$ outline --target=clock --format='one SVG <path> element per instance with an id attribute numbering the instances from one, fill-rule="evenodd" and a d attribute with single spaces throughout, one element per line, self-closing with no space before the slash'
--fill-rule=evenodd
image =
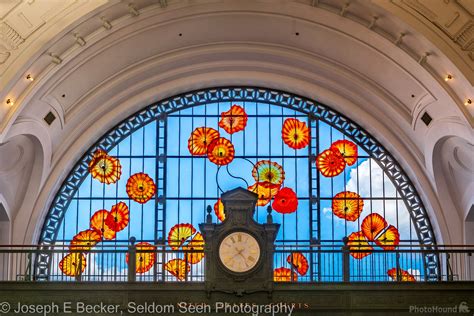
<path id="1" fill-rule="evenodd" d="M 259 292 L 265 292 L 269 294 L 273 291 L 273 275 L 274 244 L 280 225 L 273 222 L 270 206 L 267 210 L 268 214 L 266 222 L 260 223 L 255 220 L 255 211 L 258 195 L 243 188 L 237 188 L 221 194 L 221 200 L 224 205 L 225 220 L 219 223 L 214 223 L 212 215 L 212 207 L 208 206 L 207 211 L 206 222 L 199 225 L 205 242 L 204 250 L 205 270 L 205 287 L 208 297 L 213 292 L 233 293 L 238 296 Z"/>
<path id="2" fill-rule="evenodd" d="M 255 268 L 259 261 L 261 256 L 261 248 L 257 240 L 250 234 L 242 231 L 230 233 L 220 242 L 219 249 L 219 258 L 224 267 L 232 272 L 239 273 L 245 273 L 250 271 Z"/>

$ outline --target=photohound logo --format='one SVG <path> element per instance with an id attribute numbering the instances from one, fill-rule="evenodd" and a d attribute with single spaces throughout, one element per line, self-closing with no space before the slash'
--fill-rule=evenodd
<path id="1" fill-rule="evenodd" d="M 467 303 L 467 302 L 464 301 L 457 305 L 449 307 L 441 306 L 418 306 L 414 305 L 409 307 L 409 311 L 410 313 L 421 314 L 427 314 L 431 315 L 438 314 L 442 315 L 455 314 L 465 314 L 470 313 L 470 309 Z"/>

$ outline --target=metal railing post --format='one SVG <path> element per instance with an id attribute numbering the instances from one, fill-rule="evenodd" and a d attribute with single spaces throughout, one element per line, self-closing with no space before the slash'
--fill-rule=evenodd
<path id="1" fill-rule="evenodd" d="M 396 255 L 396 281 L 398 282 L 402 281 L 401 277 L 400 260 L 400 254 L 397 250 Z"/>
<path id="2" fill-rule="evenodd" d="M 350 253 L 348 243 L 349 239 L 345 236 L 343 239 L 344 246 L 342 248 L 343 262 L 343 282 L 350 282 Z"/>
<path id="3" fill-rule="evenodd" d="M 136 248 L 135 244 L 136 240 L 135 237 L 130 237 L 130 244 L 128 248 L 128 259 L 129 257 L 128 264 L 128 282 L 135 282 L 136 280 Z"/>

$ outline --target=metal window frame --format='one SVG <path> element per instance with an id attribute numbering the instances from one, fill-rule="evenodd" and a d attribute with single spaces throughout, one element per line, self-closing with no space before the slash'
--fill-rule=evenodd
<path id="1" fill-rule="evenodd" d="M 410 179 L 393 157 L 381 144 L 364 129 L 350 119 L 325 105 L 294 94 L 272 89 L 256 87 L 218 87 L 193 91 L 174 96 L 150 105 L 125 119 L 110 130 L 93 145 L 89 149 L 79 160 L 65 179 L 50 206 L 40 234 L 39 243 L 47 249 L 48 245 L 54 245 L 62 221 L 72 199 L 82 183 L 88 175 L 88 164 L 94 151 L 99 148 L 109 151 L 124 139 L 143 126 L 157 119 L 157 129 L 160 124 L 166 125 L 167 115 L 188 108 L 214 102 L 234 101 L 239 102 L 263 102 L 292 109 L 307 115 L 311 121 L 322 121 L 349 137 L 375 160 L 394 185 L 400 197 L 404 202 L 411 217 L 420 243 L 430 247 L 436 248 L 436 241 L 430 220 L 422 201 Z M 47 279 L 49 272 L 50 256 L 46 253 L 37 257 L 35 264 L 36 277 Z M 425 260 L 426 274 L 429 279 L 437 279 L 440 272 L 439 259 L 434 255 L 426 255 Z M 165 216 L 163 197 L 166 195 L 164 182 L 167 180 L 163 179 L 162 195 L 157 194 L 155 202 L 157 206 L 156 211 L 162 205 L 163 216 Z M 166 142 L 162 147 L 163 153 L 159 152 L 160 145 L 156 146 L 158 161 L 162 161 L 166 154 Z M 319 199 L 315 199 L 319 209 Z"/>

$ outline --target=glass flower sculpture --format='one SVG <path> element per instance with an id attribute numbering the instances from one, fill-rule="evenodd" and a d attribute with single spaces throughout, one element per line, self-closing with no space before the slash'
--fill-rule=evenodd
<path id="1" fill-rule="evenodd" d="M 225 220 L 224 205 L 220 198 L 219 198 L 215 204 L 214 205 L 214 211 L 217 217 L 220 221 L 224 221 Z"/>
<path id="2" fill-rule="evenodd" d="M 164 269 L 181 281 L 185 280 L 186 276 L 190 271 L 191 270 L 190 265 L 186 263 L 183 259 L 172 259 L 165 264 Z"/>
<path id="3" fill-rule="evenodd" d="M 223 128 L 227 133 L 232 134 L 244 130 L 247 124 L 248 117 L 245 111 L 241 106 L 237 105 L 233 105 L 229 111 L 221 113 L 221 119 L 219 122 L 219 127 Z"/>
<path id="4" fill-rule="evenodd" d="M 256 182 L 267 182 L 278 185 L 282 184 L 285 178 L 285 173 L 281 165 L 275 162 L 268 160 L 261 160 L 257 162 L 252 171 L 252 175 Z"/>
<path id="5" fill-rule="evenodd" d="M 335 195 L 332 201 L 332 210 L 335 216 L 344 219 L 348 221 L 356 221 L 359 217 L 363 209 L 364 203 L 363 199 L 356 193 L 348 191 L 344 191 Z"/>
<path id="6" fill-rule="evenodd" d="M 399 269 L 399 274 L 401 283 L 402 282 L 416 282 L 416 280 L 414 276 L 410 273 L 409 272 L 402 269 Z M 388 269 L 387 273 L 390 277 L 392 280 L 397 281 L 397 269 L 395 268 L 393 268 L 389 270 Z"/>
<path id="7" fill-rule="evenodd" d="M 133 175 L 128 179 L 126 186 L 126 191 L 129 197 L 133 200 L 141 204 L 143 204 L 147 202 L 155 195 L 156 191 L 156 186 L 152 178 L 148 175 L 144 173 L 140 172 Z"/>
<path id="8" fill-rule="evenodd" d="M 310 131 L 306 123 L 294 118 L 289 118 L 284 121 L 282 129 L 282 136 L 283 142 L 291 148 L 296 149 L 300 149 L 304 148 L 309 145 L 310 137 Z"/>
<path id="9" fill-rule="evenodd" d="M 280 185 L 278 185 L 266 182 L 258 182 L 248 187 L 248 190 L 257 194 L 258 195 L 257 206 L 264 206 L 268 204 L 271 200 L 278 192 L 280 188 Z"/>
<path id="10" fill-rule="evenodd" d="M 78 250 L 87 251 L 94 247 L 97 243 L 101 241 L 102 237 L 100 233 L 96 230 L 92 229 L 87 229 L 76 234 L 73 238 L 70 244 L 70 249 L 73 250 Z"/>
<path id="11" fill-rule="evenodd" d="M 234 159 L 235 151 L 233 144 L 226 138 L 221 137 L 214 140 L 209 144 L 208 149 L 208 159 L 215 164 L 219 166 L 226 165 L 230 163 Z"/>
<path id="12" fill-rule="evenodd" d="M 128 225 L 129 221 L 129 210 L 127 205 L 123 202 L 119 202 L 119 203 L 113 206 L 106 219 L 104 223 L 116 232 L 118 232 L 124 229 Z"/>
<path id="13" fill-rule="evenodd" d="M 330 148 L 332 150 L 338 150 L 344 158 L 345 161 L 347 165 L 351 166 L 355 164 L 357 160 L 358 154 L 358 149 L 356 144 L 348 140 L 338 140 L 333 143 Z"/>
<path id="14" fill-rule="evenodd" d="M 191 154 L 197 156 L 202 156 L 207 154 L 209 144 L 220 136 L 218 131 L 212 128 L 204 127 L 198 127 L 192 132 L 190 137 L 188 140 L 188 149 Z"/>
<path id="15" fill-rule="evenodd" d="M 59 267 L 63 274 L 64 274 L 68 276 L 75 277 L 80 275 L 85 271 L 86 265 L 86 259 L 84 255 L 83 254 L 78 252 L 73 252 L 75 253 L 70 253 L 65 256 L 59 263 Z"/>
<path id="16" fill-rule="evenodd" d="M 365 235 L 361 232 L 359 231 L 360 232 L 355 232 L 350 235 L 349 234 L 348 240 L 349 239 L 347 244 L 349 248 L 350 252 L 350 255 L 356 259 L 361 259 L 371 254 L 373 249 L 373 247 L 369 244 L 367 239 Z M 356 252 L 351 252 L 353 251 L 358 251 Z"/>
<path id="17" fill-rule="evenodd" d="M 116 182 L 120 179 L 122 167 L 118 159 L 108 155 L 104 150 L 98 149 L 93 155 L 92 159 L 89 164 L 88 169 L 94 179 L 96 179 L 102 183 L 110 184 Z"/>
<path id="18" fill-rule="evenodd" d="M 151 244 L 147 242 L 141 242 L 136 244 L 136 261 L 135 265 L 136 272 L 141 274 L 149 271 L 153 266 L 156 260 L 155 247 Z M 128 265 L 129 262 L 129 255 L 127 252 L 126 257 L 126 261 Z"/>
<path id="19" fill-rule="evenodd" d="M 174 250 L 178 250 L 184 243 L 196 233 L 196 230 L 193 225 L 187 223 L 185 224 L 177 224 L 171 228 L 168 234 L 168 243 L 170 247 Z"/>
<path id="20" fill-rule="evenodd" d="M 181 248 L 185 251 L 189 251 L 189 253 L 185 253 L 186 260 L 184 260 L 188 263 L 193 264 L 199 263 L 204 257 L 204 240 L 202 234 L 198 231 L 191 240 L 185 245 Z"/>
<path id="21" fill-rule="evenodd" d="M 100 233 L 104 239 L 109 240 L 113 240 L 116 236 L 116 232 L 105 223 L 106 219 L 109 214 L 110 213 L 106 210 L 103 209 L 98 211 L 93 214 L 90 220 L 90 227 Z"/>
<path id="22" fill-rule="evenodd" d="M 272 204 L 272 207 L 276 212 L 284 214 L 292 213 L 296 211 L 298 207 L 298 199 L 295 192 L 290 188 L 286 187 L 279 190 L 277 194 L 275 195 L 274 200 Z"/>
<path id="23" fill-rule="evenodd" d="M 299 275 L 303 276 L 307 273 L 309 266 L 307 259 L 301 252 L 295 252 L 293 253 L 287 257 L 287 262 L 292 265 L 294 269 L 298 272 Z"/>
<path id="24" fill-rule="evenodd" d="M 323 176 L 328 177 L 333 177 L 339 175 L 344 169 L 346 164 L 344 158 L 341 153 L 337 150 L 327 149 L 322 152 L 317 156 L 316 160 L 316 164 L 317 168 Z"/>
<path id="25" fill-rule="evenodd" d="M 277 282 L 291 282 L 291 281 L 295 282 L 298 280 L 298 276 L 296 272 L 292 273 L 291 269 L 285 268 L 286 267 L 282 267 L 274 269 L 274 281 Z"/>

